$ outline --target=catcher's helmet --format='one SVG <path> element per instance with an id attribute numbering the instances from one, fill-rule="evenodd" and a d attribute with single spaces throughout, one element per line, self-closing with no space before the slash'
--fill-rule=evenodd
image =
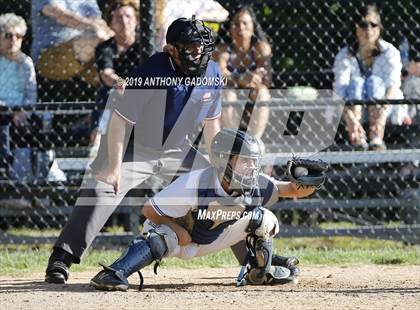
<path id="1" fill-rule="evenodd" d="M 211 29 L 204 25 L 203 21 L 195 19 L 195 15 L 193 15 L 191 19 L 183 18 L 176 19 L 169 27 L 166 36 L 167 43 L 172 44 L 178 48 L 181 64 L 181 70 L 184 75 L 196 77 L 202 76 L 205 72 L 212 53 L 215 47 L 215 41 L 213 37 Z M 200 44 L 201 56 L 196 59 L 185 45 L 196 43 Z"/>
<path id="2" fill-rule="evenodd" d="M 231 188 L 235 190 L 238 190 L 243 193 L 252 191 L 258 187 L 258 177 L 261 165 L 261 149 L 259 143 L 256 138 L 242 131 L 225 128 L 220 131 L 214 138 L 212 142 L 210 158 L 212 164 L 223 178 L 229 183 Z M 251 166 L 245 167 L 248 170 L 247 173 L 238 173 L 234 166 L 233 168 L 231 159 L 235 156 L 237 156 L 248 159 L 248 163 L 252 163 Z"/>

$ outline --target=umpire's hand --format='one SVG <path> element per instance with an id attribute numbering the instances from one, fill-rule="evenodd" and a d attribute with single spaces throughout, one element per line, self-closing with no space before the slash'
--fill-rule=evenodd
<path id="1" fill-rule="evenodd" d="M 100 181 L 113 186 L 114 190 L 114 193 L 117 195 L 119 191 L 120 181 L 120 171 L 118 170 L 111 170 L 107 169 L 103 171 L 102 171 L 95 175 L 96 181 Z"/>

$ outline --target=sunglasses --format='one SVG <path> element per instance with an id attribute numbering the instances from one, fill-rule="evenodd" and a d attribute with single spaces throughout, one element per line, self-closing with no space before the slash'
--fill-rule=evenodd
<path id="1" fill-rule="evenodd" d="M 18 38 L 16 39 L 21 39 L 25 36 L 21 35 L 23 34 L 13 33 L 8 32 L 4 34 L 4 36 L 5 38 L 10 40 L 14 37 Z"/>
<path id="2" fill-rule="evenodd" d="M 365 21 L 361 21 L 357 23 L 359 27 L 363 29 L 367 29 L 369 26 L 369 25 L 373 28 L 375 28 L 379 26 L 379 23 L 369 22 Z"/>

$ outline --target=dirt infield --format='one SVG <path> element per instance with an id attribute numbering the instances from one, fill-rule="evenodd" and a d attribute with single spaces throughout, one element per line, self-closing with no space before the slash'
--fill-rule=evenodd
<path id="1" fill-rule="evenodd" d="M 154 276 L 149 269 L 145 271 L 145 287 L 143 292 L 137 292 L 138 276 L 132 276 L 129 282 L 133 284 L 128 293 L 116 292 L 103 292 L 95 291 L 86 284 L 97 271 L 78 273 L 72 273 L 69 283 L 65 285 L 53 285 L 42 282 L 43 274 L 35 274 L 24 277 L 0 277 L 0 309 L 162 309 L 219 309 L 223 308 L 236 309 L 303 309 L 420 309 L 420 266 L 353 266 L 351 267 L 302 267 L 302 275 L 298 284 L 291 284 L 280 286 L 249 286 L 237 288 L 234 284 L 238 268 L 214 269 L 160 269 L 158 276 Z"/>

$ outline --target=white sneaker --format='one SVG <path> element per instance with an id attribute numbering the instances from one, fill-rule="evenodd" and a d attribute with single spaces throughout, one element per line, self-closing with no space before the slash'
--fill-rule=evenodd
<path id="1" fill-rule="evenodd" d="M 48 174 L 47 180 L 51 182 L 66 182 L 67 180 L 67 178 L 64 172 L 58 166 L 57 162 L 55 160 L 52 165 Z"/>

